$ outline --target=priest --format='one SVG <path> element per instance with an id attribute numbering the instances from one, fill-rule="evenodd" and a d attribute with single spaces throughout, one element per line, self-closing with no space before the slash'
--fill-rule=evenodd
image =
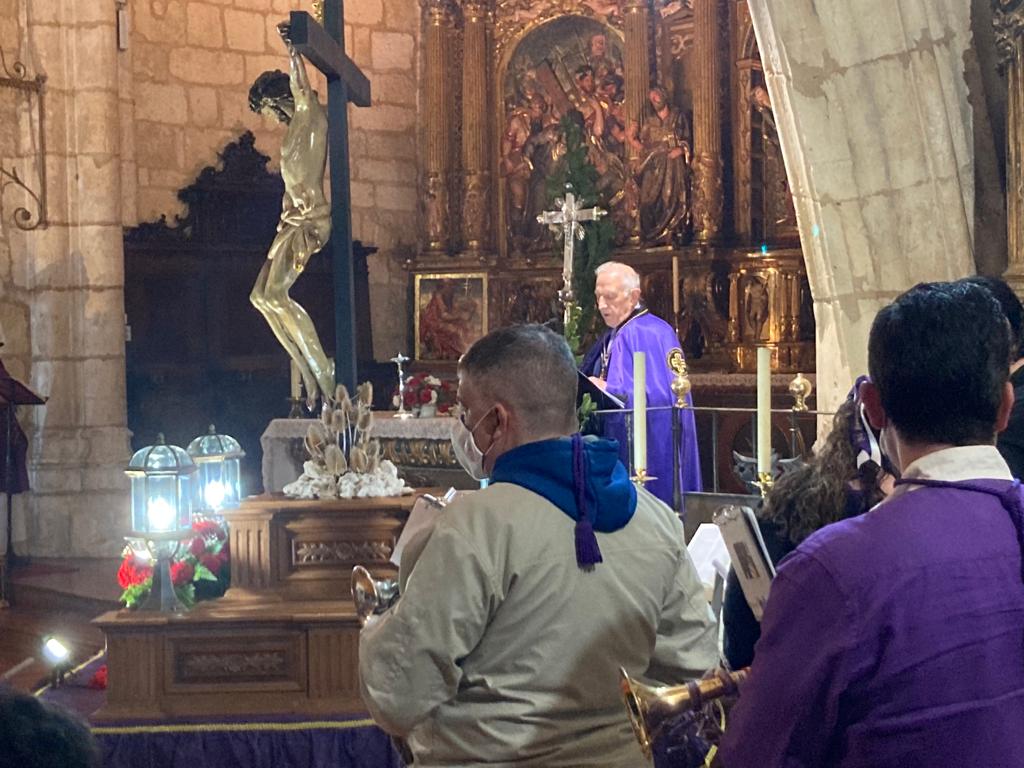
<path id="1" fill-rule="evenodd" d="M 633 353 L 640 350 L 646 354 L 646 395 L 648 408 L 670 406 L 676 401 L 670 387 L 673 376 L 667 364 L 669 353 L 681 346 L 674 330 L 668 323 L 649 312 L 642 302 L 639 275 L 631 266 L 616 262 L 606 262 L 597 268 L 595 295 L 598 309 L 609 330 L 601 337 L 584 359 L 582 370 L 595 385 L 624 401 L 629 408 L 633 407 Z M 671 506 L 673 502 L 673 467 L 672 411 L 649 411 L 647 418 L 647 472 L 654 478 L 645 485 L 653 494 Z M 677 466 L 681 476 L 681 488 L 684 493 L 701 490 L 700 467 L 693 411 L 685 410 L 678 414 L 681 424 L 681 439 Z M 603 418 L 602 433 L 618 441 L 621 461 L 629 467 L 631 443 L 628 439 L 624 416 L 608 415 Z"/>

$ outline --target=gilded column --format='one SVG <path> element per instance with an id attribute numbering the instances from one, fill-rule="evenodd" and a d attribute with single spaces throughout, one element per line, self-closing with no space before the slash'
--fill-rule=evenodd
<path id="1" fill-rule="evenodd" d="M 1024 70 L 1024 60 L 1021 56 L 1024 52 L 1024 0 L 993 0 L 993 14 L 1000 65 L 1007 73 L 1008 90 L 1007 117 L 1007 189 L 1008 263 L 1004 277 L 1019 296 L 1024 296 Z"/>
<path id="2" fill-rule="evenodd" d="M 625 105 L 627 121 L 639 127 L 650 90 L 649 47 L 649 13 L 648 0 L 627 0 L 624 10 L 625 43 L 624 48 Z M 636 149 L 630 148 L 631 155 L 636 155 Z"/>
<path id="3" fill-rule="evenodd" d="M 718 28 L 719 0 L 694 0 L 694 29 L 696 76 L 693 111 L 694 147 L 693 162 L 694 182 L 694 228 L 697 239 L 706 242 L 717 240 L 721 232 L 723 211 L 723 168 L 721 148 L 720 67 L 719 32 Z"/>
<path id="4" fill-rule="evenodd" d="M 463 122 L 462 128 L 463 205 L 462 220 L 462 237 L 465 251 L 475 253 L 486 251 L 490 243 L 490 226 L 489 205 L 491 180 L 488 168 L 488 121 L 490 113 L 487 96 L 487 33 L 488 15 L 487 0 L 463 0 L 464 29 L 462 81 Z"/>
<path id="5" fill-rule="evenodd" d="M 451 99 L 447 83 L 449 74 L 448 7 L 447 0 L 422 0 L 424 16 L 425 86 L 424 137 L 425 146 L 421 193 L 424 233 L 424 250 L 430 252 L 446 252 L 450 243 L 448 185 L 451 161 L 450 145 L 451 129 Z"/>

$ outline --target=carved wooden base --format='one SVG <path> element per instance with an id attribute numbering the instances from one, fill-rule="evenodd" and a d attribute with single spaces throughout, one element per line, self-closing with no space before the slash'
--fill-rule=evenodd
<path id="1" fill-rule="evenodd" d="M 121 611 L 107 613 L 94 620 L 107 636 L 108 683 L 106 705 L 94 716 L 100 720 L 153 719 L 180 716 L 296 714 L 355 714 L 366 712 L 358 691 L 358 646 L 359 624 L 350 601 L 224 607 L 217 601 L 201 604 L 188 614 L 178 615 Z"/>
<path id="2" fill-rule="evenodd" d="M 279 496 L 254 497 L 243 502 L 240 508 L 224 513 L 230 529 L 232 585 L 223 601 L 256 600 L 263 602 L 286 600 L 348 600 L 352 567 L 362 565 L 381 577 L 393 576 L 397 569 L 389 562 L 395 543 L 415 500 L 414 494 L 405 497 L 340 500 L 297 500 Z"/>

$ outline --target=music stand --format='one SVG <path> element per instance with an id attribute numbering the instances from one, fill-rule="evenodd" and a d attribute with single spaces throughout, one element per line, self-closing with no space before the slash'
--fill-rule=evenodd
<path id="1" fill-rule="evenodd" d="M 4 424 L 5 446 L 3 458 L 3 478 L 6 501 L 6 549 L 0 560 L 0 609 L 9 607 L 8 594 L 8 569 L 16 560 L 13 549 L 13 495 L 28 489 L 27 482 L 20 482 L 17 491 L 12 489 L 15 479 L 13 475 L 14 466 L 13 443 L 15 419 L 15 410 L 18 405 L 45 405 L 46 398 L 39 396 L 23 384 L 10 376 L 2 362 L 0 362 L 0 407 L 4 412 Z"/>

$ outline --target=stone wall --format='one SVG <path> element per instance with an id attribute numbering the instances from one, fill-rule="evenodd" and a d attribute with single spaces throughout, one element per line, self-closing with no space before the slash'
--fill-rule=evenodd
<path id="1" fill-rule="evenodd" d="M 128 519 L 127 481 L 122 471 L 128 457 L 125 399 L 122 221 L 120 163 L 121 133 L 118 118 L 118 65 L 114 8 L 101 0 L 81 0 L 75 3 L 33 2 L 18 5 L 18 56 L 32 74 L 46 74 L 46 176 L 49 193 L 47 227 L 25 233 L 4 224 L 11 256 L 9 272 L 4 272 L 4 329 L 11 351 L 11 372 L 26 379 L 32 388 L 50 398 L 46 406 L 24 410 L 19 416 L 30 437 L 30 468 L 33 493 L 19 499 L 14 538 L 19 551 L 50 556 L 117 554 Z M 17 151 L 35 177 L 41 150 L 34 130 L 34 112 L 25 111 Z"/>
<path id="2" fill-rule="evenodd" d="M 973 273 L 974 173 L 971 112 L 964 72 L 965 55 L 971 48 L 970 4 L 952 0 L 863 0 L 749 0 L 795 202 L 817 321 L 817 376 L 820 406 L 836 407 L 859 373 L 866 372 L 868 331 L 877 310 L 897 294 L 921 281 L 954 279 Z"/>
<path id="3" fill-rule="evenodd" d="M 277 162 L 284 127 L 249 111 L 247 97 L 250 85 L 265 69 L 287 70 L 287 59 L 276 26 L 293 9 L 311 10 L 307 0 L 140 0 L 131 4 L 131 45 L 123 55 L 129 78 L 122 85 L 121 113 L 125 136 L 123 171 L 125 197 L 124 224 L 129 225 L 181 212 L 174 192 L 192 181 L 199 170 L 215 161 L 217 151 L 244 130 L 253 130 L 258 148 Z M 373 106 L 366 109 L 350 108 L 353 217 L 353 236 L 382 248 L 371 260 L 370 284 L 375 348 L 384 360 L 405 344 L 405 317 L 394 309 L 405 304 L 404 276 L 394 256 L 396 246 L 414 241 L 416 229 L 416 42 L 419 16 L 415 0 L 360 0 L 346 3 L 346 50 L 372 81 Z M 313 77 L 323 98 L 323 78 Z"/>

